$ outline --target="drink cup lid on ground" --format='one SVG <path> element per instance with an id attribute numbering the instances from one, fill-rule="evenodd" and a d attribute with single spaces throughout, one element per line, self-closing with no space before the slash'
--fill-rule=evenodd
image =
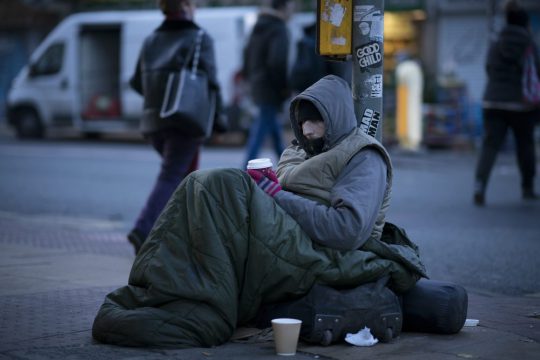
<path id="1" fill-rule="evenodd" d="M 248 160 L 247 169 L 257 169 L 270 168 L 273 166 L 272 162 L 270 158 L 260 158 L 256 159 Z"/>

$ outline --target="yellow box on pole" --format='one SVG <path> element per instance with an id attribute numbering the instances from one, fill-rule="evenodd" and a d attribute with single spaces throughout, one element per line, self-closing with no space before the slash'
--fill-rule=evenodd
<path id="1" fill-rule="evenodd" d="M 317 33 L 318 37 L 317 46 L 318 55 L 334 57 L 344 57 L 352 53 L 352 14 L 353 0 L 318 0 L 317 5 Z"/>

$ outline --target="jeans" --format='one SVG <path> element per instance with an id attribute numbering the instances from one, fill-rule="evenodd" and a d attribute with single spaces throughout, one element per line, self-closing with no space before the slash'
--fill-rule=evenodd
<path id="1" fill-rule="evenodd" d="M 278 111 L 279 107 L 277 105 L 263 104 L 259 106 L 259 114 L 255 119 L 250 129 L 247 147 L 246 157 L 243 169 L 249 160 L 257 157 L 261 147 L 264 143 L 266 137 L 270 134 L 272 138 L 275 152 L 279 158 L 284 149 L 282 137 L 282 128 L 277 118 Z"/>
<path id="2" fill-rule="evenodd" d="M 523 189 L 532 189 L 536 168 L 536 160 L 534 138 L 534 131 L 535 123 L 534 112 L 521 112 L 493 109 L 484 109 L 483 113 L 484 117 L 484 130 L 485 132 L 482 147 L 477 165 L 475 174 L 477 186 L 476 191 L 481 193 L 485 192 L 489 178 L 499 150 L 505 139 L 506 134 L 509 128 L 512 129 L 515 139 L 517 160 L 521 176 L 521 185 Z"/>
<path id="3" fill-rule="evenodd" d="M 202 141 L 199 139 L 194 139 L 186 136 L 174 129 L 166 129 L 152 133 L 147 136 L 153 147 L 162 158 L 161 167 L 157 179 L 151 192 L 135 224 L 134 230 L 138 231 L 142 238 L 146 239 L 155 222 L 164 208 L 169 199 L 180 183 L 187 175 L 198 168 L 199 152 Z"/>

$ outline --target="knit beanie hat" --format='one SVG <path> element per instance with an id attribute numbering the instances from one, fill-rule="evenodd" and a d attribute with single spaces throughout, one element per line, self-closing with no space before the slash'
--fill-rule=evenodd
<path id="1" fill-rule="evenodd" d="M 297 121 L 301 123 L 308 120 L 317 121 L 323 121 L 322 116 L 318 110 L 312 102 L 307 100 L 303 100 L 298 104 Z"/>

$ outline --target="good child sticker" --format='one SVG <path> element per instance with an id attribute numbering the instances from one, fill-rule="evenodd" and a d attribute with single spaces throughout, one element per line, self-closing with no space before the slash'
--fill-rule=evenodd
<path id="1" fill-rule="evenodd" d="M 357 48 L 355 52 L 356 58 L 360 67 L 362 71 L 366 71 L 370 68 L 376 68 L 381 66 L 383 58 L 382 51 L 382 44 L 375 41 L 373 41 L 368 43 Z"/>

